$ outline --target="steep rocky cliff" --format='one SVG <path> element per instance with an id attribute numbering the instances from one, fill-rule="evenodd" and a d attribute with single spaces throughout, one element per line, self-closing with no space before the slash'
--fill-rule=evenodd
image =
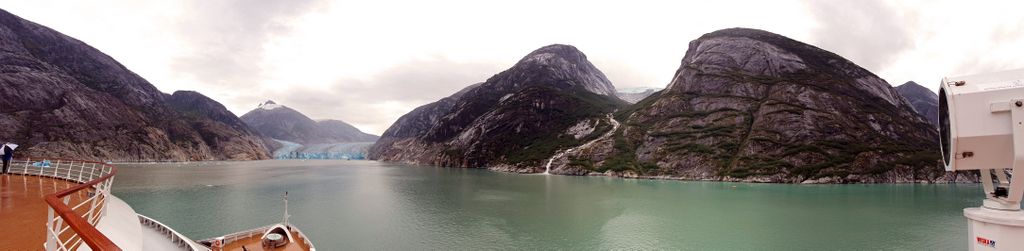
<path id="1" fill-rule="evenodd" d="M 520 172 L 541 172 L 547 159 L 559 151 L 579 144 L 590 138 L 599 136 L 610 128 L 606 115 L 627 104 L 615 97 L 615 88 L 604 74 L 591 64 L 583 53 L 569 45 L 550 45 L 530 53 L 509 69 L 493 76 L 484 82 L 472 85 L 444 99 L 422 106 L 403 116 L 384 133 L 381 138 L 370 150 L 370 159 L 456 167 L 488 168 Z"/>
<path id="2" fill-rule="evenodd" d="M 909 102 L 916 112 L 934 126 L 938 127 L 938 96 L 935 92 L 912 81 L 906 83 L 897 87 L 896 90 Z"/>
<path id="3" fill-rule="evenodd" d="M 100 160 L 204 160 L 227 159 L 268 159 L 268 152 L 262 145 L 262 141 L 218 103 L 194 92 L 183 92 L 170 95 L 161 92 L 148 82 L 111 58 L 87 44 L 43 26 L 22 19 L 0 9 L 0 115 L 0 138 L 21 144 L 19 155 L 54 156 Z"/>
<path id="4" fill-rule="evenodd" d="M 775 34 L 759 30 L 735 28 L 712 32 L 692 41 L 674 78 L 667 88 L 618 113 L 616 117 L 624 123 L 614 137 L 556 160 L 554 173 L 577 174 L 604 172 L 614 175 L 641 176 L 706 180 L 740 180 L 766 182 L 882 182 L 941 181 L 954 179 L 939 166 L 936 130 L 914 111 L 910 104 L 886 82 L 870 72 L 833 53 Z"/>
<path id="5" fill-rule="evenodd" d="M 247 160 L 264 159 L 269 158 L 269 152 L 267 152 L 259 135 L 221 104 L 197 92 L 191 91 L 176 91 L 167 100 L 170 106 L 181 114 L 183 119 L 192 126 L 206 144 L 210 146 L 212 152 L 217 153 L 217 159 Z"/>
<path id="6" fill-rule="evenodd" d="M 378 136 L 365 133 L 345 122 L 338 120 L 329 120 L 315 121 L 295 110 L 286 106 L 278 104 L 272 101 L 265 101 L 255 109 L 241 116 L 241 120 L 265 136 L 274 139 L 306 144 L 340 143 L 353 142 L 372 142 L 377 140 Z"/>

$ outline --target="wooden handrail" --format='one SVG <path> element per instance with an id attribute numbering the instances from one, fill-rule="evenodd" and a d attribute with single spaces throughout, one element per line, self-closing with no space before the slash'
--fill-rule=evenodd
<path id="1" fill-rule="evenodd" d="M 100 168 L 109 167 L 111 171 L 107 174 L 95 179 L 55 193 L 46 195 L 44 199 L 57 215 L 59 215 L 67 224 L 92 250 L 105 251 L 109 250 L 116 251 L 122 250 L 85 219 L 81 216 L 75 213 L 73 209 L 62 201 L 61 198 L 76 192 L 83 190 L 112 178 L 117 173 L 117 167 L 103 163 L 91 161 L 73 160 L 77 162 L 101 164 Z M 44 158 L 37 158 L 40 160 L 72 160 L 70 159 Z M 30 157 L 30 159 L 36 159 L 36 157 Z"/>

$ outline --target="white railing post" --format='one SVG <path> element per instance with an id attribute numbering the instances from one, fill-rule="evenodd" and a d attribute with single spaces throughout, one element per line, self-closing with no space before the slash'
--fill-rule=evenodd
<path id="1" fill-rule="evenodd" d="M 40 176 L 62 179 L 79 183 L 85 183 L 112 173 L 115 168 L 104 164 L 90 163 L 84 161 L 66 160 L 58 160 L 46 167 L 41 166 L 50 160 L 39 159 L 40 166 L 35 166 L 30 158 L 26 158 L 21 174 L 27 175 L 36 174 Z M 47 239 L 43 246 L 45 250 L 68 250 L 77 249 L 84 242 L 74 229 L 66 228 L 63 218 L 56 214 L 54 208 L 48 205 L 48 213 L 46 225 L 47 231 Z M 108 199 L 111 195 L 111 188 L 113 180 L 112 176 L 107 179 L 91 186 L 93 192 L 92 196 L 85 196 L 90 202 L 81 201 L 71 209 L 75 209 L 88 203 L 88 210 L 83 214 L 89 224 L 94 226 L 106 215 Z M 70 206 L 71 194 L 61 198 L 64 206 Z M 77 178 L 73 175 L 76 162 L 79 166 Z M 82 197 L 81 190 L 76 192 L 78 199 Z M 63 238 L 62 234 L 71 234 L 69 238 Z M 88 179 L 85 174 L 85 170 L 89 170 Z M 54 182 L 54 189 L 58 190 L 57 184 Z M 38 171 L 29 169 L 37 167 Z M 45 171 L 52 168 L 49 174 Z M 88 168 L 85 164 L 91 164 Z M 63 231 L 74 231 L 69 233 Z"/>
<path id="2" fill-rule="evenodd" d="M 108 207 L 104 206 L 109 202 L 107 200 L 110 196 L 110 183 L 111 185 L 114 177 L 110 177 L 105 183 L 104 189 L 103 194 L 104 192 L 104 205 L 102 208 L 102 212 L 100 215 L 101 217 L 106 215 Z"/>
<path id="3" fill-rule="evenodd" d="M 63 228 L 63 219 L 58 217 L 54 219 L 53 210 L 50 206 L 50 212 L 51 222 L 53 222 L 53 228 L 52 232 L 55 236 L 53 238 L 55 242 L 54 248 L 64 250 L 68 249 L 64 244 L 59 238 L 61 233 L 61 229 Z M 65 205 L 69 204 L 70 197 L 64 197 L 62 201 Z"/>
<path id="4" fill-rule="evenodd" d="M 92 200 L 89 207 L 89 208 L 87 212 L 86 218 L 89 222 L 90 221 L 92 220 L 95 213 L 98 200 L 101 198 L 101 194 L 97 189 L 97 192 L 96 190 L 91 198 L 88 198 Z M 104 197 L 104 203 L 106 202 Z"/>
<path id="5" fill-rule="evenodd" d="M 61 165 L 62 160 L 57 160 L 57 161 L 56 165 L 51 166 L 51 167 L 53 171 L 53 177 L 57 177 L 57 170 Z"/>
<path id="6" fill-rule="evenodd" d="M 85 182 L 82 179 L 83 174 L 85 167 L 85 163 L 83 162 L 80 166 L 78 173 L 78 178 L 75 180 L 79 182 Z"/>
<path id="7" fill-rule="evenodd" d="M 74 161 L 71 161 L 69 165 L 68 163 L 68 167 L 67 176 L 65 178 L 70 180 L 71 174 L 71 170 L 72 170 L 74 165 Z"/>
<path id="8" fill-rule="evenodd" d="M 53 225 L 54 221 L 54 209 L 48 206 L 48 216 L 46 224 L 47 229 L 46 230 L 46 241 L 43 247 L 48 251 L 56 250 L 56 236 L 57 235 L 53 234 L 54 229 Z"/>

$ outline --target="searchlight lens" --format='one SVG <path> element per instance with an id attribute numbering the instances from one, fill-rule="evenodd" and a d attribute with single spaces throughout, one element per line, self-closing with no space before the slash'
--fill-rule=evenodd
<path id="1" fill-rule="evenodd" d="M 951 138 L 949 114 L 948 102 L 946 97 L 945 88 L 940 88 L 939 93 L 939 111 L 938 116 L 939 116 L 940 144 L 942 153 L 942 157 L 945 165 L 949 165 L 951 161 Z"/>

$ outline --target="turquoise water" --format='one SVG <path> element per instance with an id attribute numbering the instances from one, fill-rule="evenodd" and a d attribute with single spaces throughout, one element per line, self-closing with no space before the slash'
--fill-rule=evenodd
<path id="1" fill-rule="evenodd" d="M 805 185 L 636 180 L 610 178 L 506 174 L 483 170 L 420 167 L 365 161 L 275 160 L 252 162 L 208 162 L 185 164 L 121 165 L 112 193 L 132 205 L 138 212 L 158 220 L 196 240 L 278 222 L 282 214 L 281 193 L 289 191 L 291 222 L 301 228 L 320 250 L 525 249 L 575 249 L 792 250 L 966 250 L 966 223 L 961 209 L 978 205 L 983 196 L 979 185 L 925 185 L 905 184 L 883 185 Z"/>

